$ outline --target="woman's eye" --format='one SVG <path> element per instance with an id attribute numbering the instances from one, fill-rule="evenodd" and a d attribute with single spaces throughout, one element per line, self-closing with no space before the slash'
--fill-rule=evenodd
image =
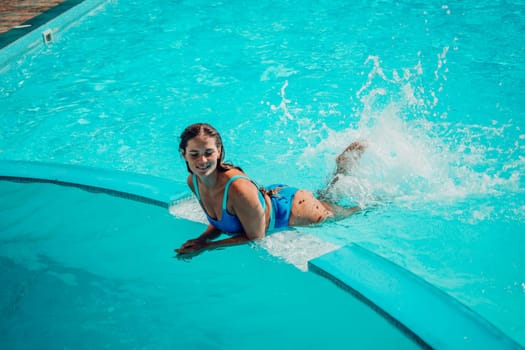
<path id="1" fill-rule="evenodd" d="M 204 151 L 204 156 L 207 157 L 214 155 L 215 151 L 213 150 L 206 150 L 208 151 Z M 202 155 L 198 152 L 189 152 L 189 156 L 193 158 L 197 158 Z"/>

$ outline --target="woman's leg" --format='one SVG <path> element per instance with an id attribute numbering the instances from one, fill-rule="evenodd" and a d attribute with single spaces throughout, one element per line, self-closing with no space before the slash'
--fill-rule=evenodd
<path id="1" fill-rule="evenodd" d="M 312 193 L 304 190 L 298 190 L 295 195 L 293 200 L 289 222 L 290 226 L 304 226 L 322 222 L 328 218 L 333 217 L 333 214 L 321 201 L 314 197 Z"/>
<path id="2" fill-rule="evenodd" d="M 352 169 L 359 159 L 367 146 L 365 142 L 361 141 L 357 141 L 350 144 L 336 159 L 336 170 L 333 175 L 326 187 L 317 191 L 316 194 L 319 199 L 323 201 L 330 201 L 330 192 L 332 188 L 339 180 L 340 174 L 346 175 L 350 174 Z"/>
<path id="3" fill-rule="evenodd" d="M 336 220 L 340 220 L 345 218 L 355 213 L 360 210 L 361 210 L 361 207 L 357 206 L 347 208 L 325 201 L 321 201 L 322 204 L 329 210 L 333 213 L 333 218 Z"/>
<path id="4" fill-rule="evenodd" d="M 315 198 L 312 193 L 304 190 L 300 190 L 295 194 L 294 198 L 289 222 L 290 226 L 302 226 L 314 224 L 322 222 L 328 219 L 344 219 L 361 209 L 357 206 L 350 208 L 346 208 Z"/>
<path id="5" fill-rule="evenodd" d="M 352 142 L 336 159 L 337 168 L 333 178 L 325 189 L 317 192 L 319 199 L 309 192 L 302 190 L 297 191 L 294 198 L 289 222 L 290 226 L 303 226 L 322 222 L 329 218 L 338 219 L 343 219 L 362 209 L 357 206 L 349 208 L 342 207 L 328 201 L 330 188 L 338 181 L 338 174 L 348 174 L 353 166 L 361 156 L 366 147 L 366 143 L 362 142 Z"/>

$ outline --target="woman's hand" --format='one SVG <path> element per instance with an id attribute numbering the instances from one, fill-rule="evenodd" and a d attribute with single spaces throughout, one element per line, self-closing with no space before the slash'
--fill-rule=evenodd
<path id="1" fill-rule="evenodd" d="M 244 234 L 240 235 L 221 240 L 215 241 L 207 241 L 200 238 L 189 240 L 185 243 L 179 249 L 175 249 L 175 252 L 177 252 L 177 258 L 183 260 L 189 260 L 194 257 L 207 250 L 221 249 L 226 246 L 229 246 L 241 244 L 251 241 Z"/>
<path id="2" fill-rule="evenodd" d="M 174 250 L 179 254 L 190 254 L 195 253 L 206 248 L 208 244 L 207 245 L 207 241 L 201 238 L 196 238 L 198 239 L 191 239 L 184 243 L 180 248 Z"/>
<path id="3" fill-rule="evenodd" d="M 185 258 L 186 257 L 192 255 L 196 255 L 204 250 L 209 247 L 209 242 L 217 237 L 222 233 L 212 225 L 209 225 L 207 229 L 197 238 L 188 240 L 179 248 L 174 250 L 180 258 L 183 254 Z"/>

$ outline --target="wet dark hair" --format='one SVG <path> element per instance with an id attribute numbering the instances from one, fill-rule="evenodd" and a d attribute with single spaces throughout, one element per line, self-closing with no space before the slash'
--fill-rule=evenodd
<path id="1" fill-rule="evenodd" d="M 206 123 L 196 123 L 186 127 L 180 136 L 179 150 L 182 156 L 185 154 L 188 142 L 192 139 L 202 134 L 211 137 L 215 138 L 216 142 L 216 146 L 220 153 L 220 158 L 217 167 L 217 171 L 224 172 L 234 168 L 238 169 L 242 171 L 241 167 L 234 166 L 233 164 L 224 162 L 225 150 L 223 144 L 222 139 L 219 133 L 215 128 L 210 125 Z M 189 172 L 192 173 L 189 166 L 186 161 L 186 165 Z"/>

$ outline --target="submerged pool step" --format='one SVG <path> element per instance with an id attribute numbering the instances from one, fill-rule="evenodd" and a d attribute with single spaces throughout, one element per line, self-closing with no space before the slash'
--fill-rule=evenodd
<path id="1" fill-rule="evenodd" d="M 390 261 L 354 243 L 309 261 L 309 270 L 326 277 L 350 292 L 382 314 L 422 345 L 437 349 L 523 349 L 522 347 L 482 317 L 454 298 L 415 275 Z"/>
<path id="2" fill-rule="evenodd" d="M 171 214 L 175 217 L 205 224 L 207 224 L 207 220 L 198 202 L 188 189 L 186 183 L 153 176 L 113 170 L 102 169 L 76 165 L 71 165 L 25 161 L 0 160 L 0 178 L 15 181 L 43 182 L 77 187 L 92 191 L 99 191 L 168 208 Z M 265 249 L 272 255 L 278 257 L 306 272 L 308 260 L 340 247 L 328 243 L 312 235 L 296 231 L 282 231 L 273 234 L 258 244 Z"/>
<path id="3" fill-rule="evenodd" d="M 146 202 L 167 208 L 169 204 L 186 191 L 186 185 L 182 182 L 178 182 L 153 176 L 114 170 L 110 170 L 74 165 L 69 165 L 39 162 L 21 161 L 0 160 L 0 177 L 17 181 L 36 181 L 67 185 L 94 191 L 100 191 L 132 199 Z"/>
<path id="4" fill-rule="evenodd" d="M 279 230 L 266 235 L 264 239 L 257 241 L 257 246 L 261 247 L 267 251 L 270 255 L 277 257 L 305 272 L 308 270 L 308 261 L 334 250 L 340 248 L 340 246 L 327 242 L 316 236 L 302 231 L 295 228 L 288 228 Z M 208 222 L 195 196 L 190 193 L 186 195 L 182 194 L 181 199 L 174 202 L 169 208 L 170 213 L 176 217 L 200 223 L 207 224 Z"/>

